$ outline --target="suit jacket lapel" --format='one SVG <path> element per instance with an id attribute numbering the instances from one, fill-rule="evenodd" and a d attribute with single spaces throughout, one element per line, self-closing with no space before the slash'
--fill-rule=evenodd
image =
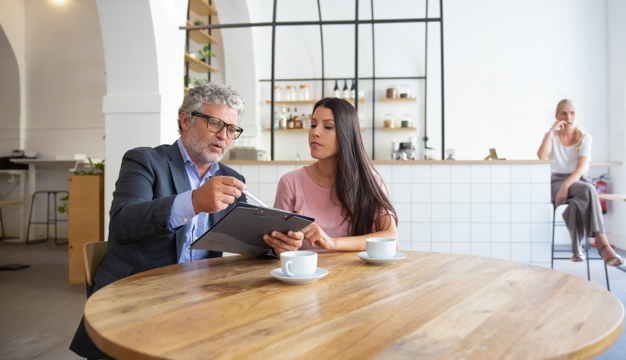
<path id="1" fill-rule="evenodd" d="M 176 142 L 166 149 L 169 159 L 168 164 L 170 169 L 170 173 L 175 189 L 175 195 L 188 191 L 189 187 L 183 160 L 178 147 Z M 185 240 L 185 234 L 186 226 L 184 226 L 176 232 L 176 240 L 177 258 L 179 260 Z"/>

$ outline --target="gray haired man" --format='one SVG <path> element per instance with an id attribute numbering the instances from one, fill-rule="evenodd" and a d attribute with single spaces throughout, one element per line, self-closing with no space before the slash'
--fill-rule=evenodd
<path id="1" fill-rule="evenodd" d="M 241 96 L 229 86 L 208 83 L 197 86 L 189 90 L 178 112 L 179 139 L 173 145 L 162 145 L 155 148 L 143 147 L 130 150 L 124 155 L 110 210 L 109 249 L 94 277 L 94 291 L 120 279 L 136 273 L 167 265 L 220 256 L 221 252 L 190 250 L 190 244 L 218 221 L 239 202 L 246 201 L 242 193 L 245 188 L 245 180 L 243 176 L 220 162 L 231 143 L 239 137 L 244 130 L 238 126 L 244 107 L 244 102 Z M 82 321 L 69 348 L 79 355 L 88 358 L 107 357 L 90 341 Z M 276 233 L 267 241 L 276 254 L 300 248 L 303 237 L 301 231 L 288 234 Z"/>

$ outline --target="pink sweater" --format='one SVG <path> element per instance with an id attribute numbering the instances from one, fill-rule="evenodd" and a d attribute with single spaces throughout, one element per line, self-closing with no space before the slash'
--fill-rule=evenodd
<path id="1" fill-rule="evenodd" d="M 300 168 L 284 175 L 280 180 L 278 184 L 274 207 L 280 209 L 293 212 L 302 211 L 303 215 L 315 218 L 315 221 L 331 238 L 348 236 L 350 223 L 343 218 L 341 205 L 336 197 L 331 196 L 333 190 L 321 187 L 312 180 L 304 168 Z M 310 249 L 312 248 L 307 240 L 304 240 L 302 249 Z M 383 189 L 382 180 L 378 179 Z"/>

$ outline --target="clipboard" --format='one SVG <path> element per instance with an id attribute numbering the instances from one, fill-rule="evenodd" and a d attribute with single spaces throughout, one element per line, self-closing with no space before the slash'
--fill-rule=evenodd
<path id="1" fill-rule="evenodd" d="M 251 256 L 261 255 L 272 248 L 263 241 L 262 235 L 275 231 L 285 233 L 290 230 L 299 231 L 316 219 L 277 209 L 256 206 L 246 203 L 239 203 L 205 233 L 190 245 L 191 249 L 229 252 Z"/>

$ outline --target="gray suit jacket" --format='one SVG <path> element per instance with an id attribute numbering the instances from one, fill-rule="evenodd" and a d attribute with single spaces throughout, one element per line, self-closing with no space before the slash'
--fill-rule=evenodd
<path id="1" fill-rule="evenodd" d="M 164 145 L 154 148 L 138 148 L 128 151 L 123 158 L 119 177 L 117 181 L 110 212 L 109 249 L 94 278 L 95 289 L 105 286 L 114 281 L 142 271 L 177 263 L 184 241 L 186 226 L 180 227 L 174 233 L 168 229 L 171 208 L 176 195 L 189 190 L 183 160 L 176 142 L 172 145 Z M 246 202 L 244 195 L 223 211 L 209 215 L 210 223 L 214 224 L 218 221 L 240 201 Z M 230 168 L 220 163 L 220 168 L 215 175 L 232 176 L 246 182 L 242 176 Z M 220 252 L 211 252 L 210 257 L 222 256 Z"/>
<path id="2" fill-rule="evenodd" d="M 93 292 L 115 281 L 133 274 L 159 267 L 177 263 L 184 243 L 184 234 L 187 225 L 173 231 L 168 230 L 170 212 L 175 196 L 189 190 L 183 160 L 177 144 L 164 145 L 154 148 L 138 148 L 130 150 L 124 155 L 110 211 L 109 244 L 108 250 L 94 278 Z M 107 357 L 93 344 L 85 330 L 82 320 L 69 348 L 81 356 L 89 358 L 98 358 Z M 215 224 L 238 203 L 246 201 L 245 194 L 223 211 L 209 215 L 211 224 Z M 234 170 L 220 163 L 220 168 L 215 175 L 232 176 L 244 182 L 244 178 Z M 209 257 L 220 257 L 222 252 L 210 252 Z"/>

